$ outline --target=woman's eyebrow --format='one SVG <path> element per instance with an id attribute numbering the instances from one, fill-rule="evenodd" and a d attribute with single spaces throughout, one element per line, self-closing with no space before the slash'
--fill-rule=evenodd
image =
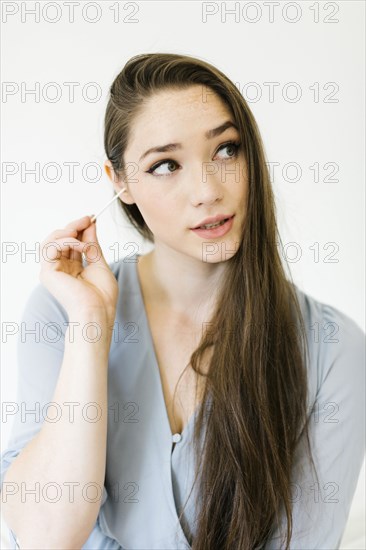
<path id="1" fill-rule="evenodd" d="M 147 156 L 148 154 L 156 152 L 160 153 L 161 152 L 165 152 L 174 151 L 182 148 L 182 143 L 172 143 L 170 144 L 153 147 L 149 149 L 140 157 L 139 162 Z M 227 129 L 232 127 L 238 130 L 237 126 L 233 122 L 229 120 L 219 126 L 211 130 L 206 131 L 204 135 L 207 140 L 212 139 L 223 133 Z"/>

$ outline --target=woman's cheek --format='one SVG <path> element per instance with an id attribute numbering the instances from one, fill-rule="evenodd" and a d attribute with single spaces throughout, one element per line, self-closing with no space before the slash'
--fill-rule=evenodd
<path id="1" fill-rule="evenodd" d="M 140 211 L 145 222 L 148 226 L 150 230 L 154 233 L 162 228 L 166 227 L 165 219 L 163 209 L 160 201 L 155 201 L 151 198 L 149 198 L 146 203 L 141 204 L 137 204 Z"/>

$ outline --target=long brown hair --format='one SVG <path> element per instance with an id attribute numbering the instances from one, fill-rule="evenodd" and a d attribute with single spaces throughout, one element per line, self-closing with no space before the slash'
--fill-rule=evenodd
<path id="1" fill-rule="evenodd" d="M 239 90 L 221 71 L 204 61 L 190 56 L 165 53 L 138 54 L 129 60 L 112 84 L 105 117 L 104 147 L 117 177 L 126 177 L 124 156 L 134 118 L 144 106 L 144 101 L 161 89 L 178 90 L 197 84 L 208 88 L 223 100 L 231 112 L 240 134 L 248 169 L 249 190 L 245 225 L 237 252 L 227 263 L 225 282 L 220 290 L 215 311 L 189 364 L 197 375 L 206 377 L 203 397 L 195 423 L 193 444 L 195 451 L 195 483 L 199 483 L 196 499 L 197 516 L 195 534 L 189 541 L 194 550 L 249 550 L 264 546 L 284 510 L 286 521 L 286 549 L 288 549 L 292 533 L 291 474 L 295 448 L 301 435 L 305 434 L 310 458 L 314 468 L 308 433 L 308 394 L 306 361 L 307 343 L 304 323 L 293 283 L 286 278 L 277 246 L 280 239 L 276 222 L 274 198 L 262 141 L 255 119 Z M 136 204 L 130 205 L 120 202 L 125 214 L 141 235 L 153 243 L 154 239 Z M 207 372 L 200 371 L 200 361 L 210 347 L 212 352 Z M 206 430 L 203 446 L 201 438 L 205 425 Z"/>

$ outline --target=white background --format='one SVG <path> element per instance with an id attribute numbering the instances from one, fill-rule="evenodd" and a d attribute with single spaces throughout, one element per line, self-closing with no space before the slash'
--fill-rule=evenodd
<path id="1" fill-rule="evenodd" d="M 103 171 L 103 120 L 110 85 L 127 60 L 137 53 L 166 52 L 189 54 L 210 62 L 224 72 L 241 89 L 258 123 L 264 143 L 268 162 L 278 163 L 273 180 L 282 243 L 297 243 L 298 262 L 289 262 L 294 282 L 314 298 L 337 307 L 351 317 L 365 330 L 364 305 L 364 226 L 365 74 L 364 67 L 365 5 L 363 1 L 313 2 L 279 2 L 271 23 L 269 6 L 264 2 L 238 2 L 238 13 L 224 16 L 225 3 L 177 2 L 75 2 L 74 22 L 70 22 L 70 12 L 64 2 L 39 2 L 39 23 L 29 11 L 35 9 L 35 2 L 2 2 L 2 242 L 14 252 L 2 258 L 2 321 L 18 323 L 29 292 L 38 283 L 39 258 L 29 253 L 22 257 L 21 252 L 32 249 L 49 233 L 84 215 L 97 213 L 112 196 L 112 186 Z M 114 203 L 97 221 L 98 237 L 107 260 L 114 261 L 113 243 L 120 243 L 120 258 L 128 253 L 122 249 L 125 242 L 134 241 L 147 251 L 137 234 L 129 229 Z M 344 540 L 349 548 L 364 548 L 364 468 L 360 478 Z M 15 348 L 17 335 L 8 338 L 2 352 L 2 400 L 16 400 L 17 369 Z M 100 178 L 92 182 L 98 171 L 90 169 L 84 179 L 83 170 L 88 163 L 99 164 Z M 11 425 L 2 424 L 2 446 L 6 446 Z M 287 163 L 296 163 L 301 169 L 300 181 L 295 181 L 295 171 Z M 40 163 L 40 179 L 24 171 L 35 168 Z M 47 163 L 59 164 L 59 181 L 55 182 L 56 169 L 46 168 Z M 335 181 L 327 181 L 325 176 L 332 176 L 332 167 L 325 163 L 336 163 Z M 70 100 L 68 82 L 76 83 L 74 100 Z M 66 163 L 77 163 L 73 182 Z M 294 102 L 295 88 L 288 83 L 295 83 L 301 97 Z M 314 177 L 314 163 L 319 165 L 319 182 Z M 271 100 L 269 83 L 277 83 Z M 327 261 L 327 255 L 334 251 L 335 263 Z M 226 2 L 226 10 L 235 8 L 235 2 Z M 297 250 L 288 248 L 289 260 Z M 318 262 L 314 254 L 314 247 L 319 247 Z M 214 12 L 204 20 L 205 9 Z M 38 98 L 30 92 L 39 86 Z M 102 97 L 94 101 L 98 89 Z"/>

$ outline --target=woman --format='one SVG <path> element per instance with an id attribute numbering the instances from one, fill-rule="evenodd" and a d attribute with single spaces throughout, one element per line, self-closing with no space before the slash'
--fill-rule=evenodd
<path id="1" fill-rule="evenodd" d="M 52 233 L 44 240 L 40 284 L 33 292 L 22 319 L 27 323 L 54 324 L 52 343 L 43 331 L 37 346 L 27 340 L 19 343 L 19 402 L 57 405 L 57 422 L 28 419 L 14 428 L 11 444 L 2 457 L 6 483 L 40 483 L 41 499 L 21 499 L 21 491 L 8 491 L 3 515 L 21 547 L 53 548 L 210 549 L 339 548 L 363 459 L 363 352 L 364 332 L 345 314 L 308 296 L 286 279 L 278 248 L 274 199 L 259 131 L 251 111 L 233 83 L 220 71 L 202 60 L 175 54 L 141 54 L 131 59 L 112 83 L 105 121 L 106 171 L 120 197 L 122 209 L 138 232 L 154 245 L 150 253 L 141 256 L 135 249 L 122 260 L 107 265 L 98 242 L 95 226 L 88 215 Z M 66 480 L 76 487 L 72 500 L 63 490 L 57 502 L 45 497 L 41 489 L 54 482 L 63 489 Z M 91 495 L 86 488 L 104 488 Z M 56 339 L 58 327 L 62 327 L 62 338 Z M 70 418 L 70 402 L 75 414 Z"/>

